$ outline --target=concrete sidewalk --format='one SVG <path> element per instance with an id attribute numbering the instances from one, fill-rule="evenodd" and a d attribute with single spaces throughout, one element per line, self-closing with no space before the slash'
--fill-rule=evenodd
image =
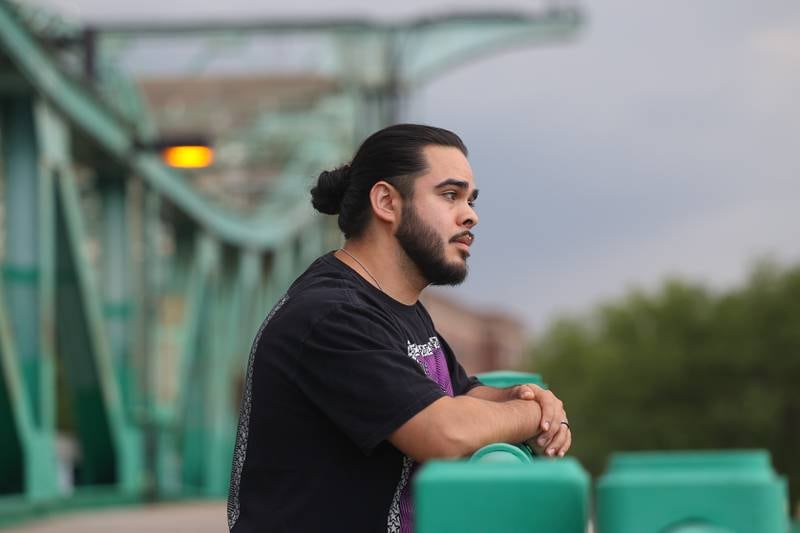
<path id="1" fill-rule="evenodd" d="M 227 527 L 225 502 L 211 502 L 205 501 L 196 503 L 162 504 L 99 510 L 101 511 L 69 513 L 39 521 L 32 521 L 22 525 L 1 530 L 10 533 L 139 533 L 143 532 L 154 533 L 227 533 Z"/>

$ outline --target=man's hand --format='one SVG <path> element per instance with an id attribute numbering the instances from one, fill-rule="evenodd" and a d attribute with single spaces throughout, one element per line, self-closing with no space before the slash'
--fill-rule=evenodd
<path id="1" fill-rule="evenodd" d="M 540 425 L 540 431 L 537 435 L 526 442 L 538 455 L 557 456 L 563 457 L 570 447 L 572 442 L 571 430 L 568 425 L 566 413 L 563 407 L 563 402 L 551 392 L 535 384 L 522 384 L 509 389 L 511 399 L 517 399 L 537 401 L 541 407 L 542 415 Z"/>

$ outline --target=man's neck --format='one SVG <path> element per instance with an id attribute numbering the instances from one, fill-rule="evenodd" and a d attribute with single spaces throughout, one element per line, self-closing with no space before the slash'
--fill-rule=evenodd
<path id="1" fill-rule="evenodd" d="M 416 303 L 423 289 L 427 286 L 427 282 L 422 279 L 416 266 L 410 260 L 396 242 L 375 242 L 375 239 L 362 238 L 357 240 L 349 239 L 343 246 L 344 252 L 340 250 L 335 253 L 336 257 L 355 271 L 371 284 L 392 298 L 406 305 L 412 305 Z"/>

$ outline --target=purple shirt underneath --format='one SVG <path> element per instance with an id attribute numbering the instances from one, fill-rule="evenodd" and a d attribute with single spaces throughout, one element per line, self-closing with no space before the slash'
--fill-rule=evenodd
<path id="1" fill-rule="evenodd" d="M 416 361 L 423 369 L 428 377 L 438 384 L 443 392 L 452 397 L 454 395 L 449 371 L 445 355 L 438 338 L 434 336 L 424 345 L 415 345 L 408 342 L 408 355 Z M 400 489 L 400 533 L 412 533 L 413 529 L 414 515 L 411 490 L 412 480 L 419 464 L 412 461 L 406 461 L 410 466 L 410 474 L 401 476 L 401 483 L 406 482 Z"/>

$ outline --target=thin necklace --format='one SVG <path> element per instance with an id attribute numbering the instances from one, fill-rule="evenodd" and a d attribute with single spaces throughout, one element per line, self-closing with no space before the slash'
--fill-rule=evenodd
<path id="1" fill-rule="evenodd" d="M 351 258 L 370 276 L 377 286 L 381 292 L 385 293 L 377 279 L 373 276 L 369 270 L 354 256 L 350 252 L 343 248 L 338 249 L 345 253 Z"/>

